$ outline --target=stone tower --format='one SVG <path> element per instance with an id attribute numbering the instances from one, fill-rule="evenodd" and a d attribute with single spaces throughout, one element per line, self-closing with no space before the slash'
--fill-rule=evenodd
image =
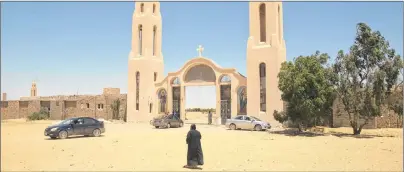
<path id="1" fill-rule="evenodd" d="M 162 39 L 162 20 L 160 10 L 160 2 L 135 2 L 135 8 L 132 19 L 132 38 L 131 49 L 128 61 L 128 77 L 127 112 L 127 121 L 148 121 L 152 118 L 153 110 L 156 105 L 153 105 L 153 100 L 157 98 L 157 94 L 155 91 L 155 83 L 160 81 L 163 76 L 164 68 L 164 64 L 163 55 L 161 51 Z"/>
<path id="2" fill-rule="evenodd" d="M 37 89 L 36 82 L 34 81 L 32 82 L 31 91 L 31 95 L 30 93 L 31 97 L 36 97 L 37 95 Z"/>
<path id="3" fill-rule="evenodd" d="M 247 48 L 247 114 L 256 115 L 267 121 L 276 123 L 273 117 L 274 110 L 283 111 L 283 102 L 281 99 L 281 92 L 278 88 L 278 80 L 277 76 L 279 72 L 282 62 L 286 61 L 286 51 L 285 42 L 283 36 L 283 17 L 282 2 L 249 2 L 249 29 L 250 35 L 248 39 Z"/>

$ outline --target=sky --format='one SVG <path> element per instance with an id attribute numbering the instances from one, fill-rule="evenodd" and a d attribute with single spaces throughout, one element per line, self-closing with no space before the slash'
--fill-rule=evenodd
<path id="1" fill-rule="evenodd" d="M 134 2 L 2 2 L 1 7 L 1 92 L 7 92 L 7 100 L 14 100 L 24 96 L 29 96 L 32 81 L 36 79 L 39 96 L 79 94 L 102 94 L 103 87 L 114 87 L 121 88 L 121 93 L 127 93 L 127 65 L 131 42 L 132 15 L 134 10 Z M 188 60 L 198 56 L 196 49 L 201 44 L 204 48 L 203 56 L 210 58 L 223 67 L 230 67 L 235 68 L 242 74 L 246 75 L 246 54 L 247 40 L 249 36 L 249 9 L 248 2 L 161 2 L 161 11 L 163 23 L 162 51 L 164 56 L 165 66 L 165 73 L 176 71 Z M 292 60 L 295 56 L 312 54 L 317 50 L 327 53 L 334 59 L 340 49 L 347 51 L 354 41 L 357 23 L 362 22 L 366 23 L 374 30 L 379 30 L 401 56 L 403 53 L 403 2 L 283 2 L 284 18 L 284 38 L 286 42 L 287 60 Z M 215 107 L 215 87 L 197 87 L 186 87 L 186 107 Z"/>

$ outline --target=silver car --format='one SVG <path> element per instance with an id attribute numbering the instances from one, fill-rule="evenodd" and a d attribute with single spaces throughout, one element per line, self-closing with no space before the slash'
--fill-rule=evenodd
<path id="1" fill-rule="evenodd" d="M 272 128 L 271 127 L 271 125 L 267 122 L 265 122 L 257 118 L 252 116 L 242 115 L 238 115 L 232 119 L 228 119 L 226 122 L 226 127 L 231 129 L 232 130 L 239 129 L 243 129 L 260 131 L 268 129 Z"/>

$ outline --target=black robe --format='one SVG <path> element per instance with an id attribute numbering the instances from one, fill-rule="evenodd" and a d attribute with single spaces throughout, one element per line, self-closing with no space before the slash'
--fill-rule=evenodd
<path id="1" fill-rule="evenodd" d="M 190 130 L 187 135 L 186 141 L 188 145 L 187 158 L 187 165 L 190 166 L 203 165 L 204 163 L 203 158 L 203 154 L 200 139 L 201 139 L 201 135 L 199 131 L 195 130 Z"/>

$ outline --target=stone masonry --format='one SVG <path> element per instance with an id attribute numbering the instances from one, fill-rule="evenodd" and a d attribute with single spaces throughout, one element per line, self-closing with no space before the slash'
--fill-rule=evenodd
<path id="1" fill-rule="evenodd" d="M 39 112 L 41 108 L 49 110 L 51 120 L 61 120 L 72 117 L 90 117 L 108 119 L 112 119 L 113 113 L 111 106 L 116 100 L 120 100 L 119 118 L 123 119 L 126 112 L 126 94 L 120 94 L 120 88 L 105 88 L 102 95 L 80 95 L 58 96 L 54 96 L 42 97 L 38 96 L 34 97 L 21 97 L 20 100 L 1 101 L 1 119 L 13 119 L 26 118 L 34 112 Z"/>

